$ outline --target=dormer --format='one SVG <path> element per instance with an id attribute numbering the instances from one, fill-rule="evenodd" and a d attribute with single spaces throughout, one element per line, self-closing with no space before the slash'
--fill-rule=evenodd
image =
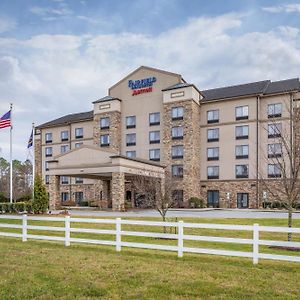
<path id="1" fill-rule="evenodd" d="M 195 102 L 200 106 L 200 102 L 203 97 L 201 93 L 197 88 L 195 85 L 184 82 L 183 82 L 176 84 L 167 88 L 162 90 L 163 92 L 163 104 L 179 101 L 193 100 Z"/>

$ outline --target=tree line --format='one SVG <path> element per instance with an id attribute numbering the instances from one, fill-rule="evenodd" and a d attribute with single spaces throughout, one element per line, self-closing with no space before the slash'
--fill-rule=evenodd
<path id="1" fill-rule="evenodd" d="M 19 160 L 13 160 L 12 165 L 13 163 L 13 173 L 12 177 L 13 187 L 13 201 L 24 201 L 28 200 L 32 198 L 32 164 L 30 160 L 26 160 L 23 162 Z M 10 184 L 10 163 L 5 158 L 1 157 L 0 160 L 0 202 L 9 202 Z"/>

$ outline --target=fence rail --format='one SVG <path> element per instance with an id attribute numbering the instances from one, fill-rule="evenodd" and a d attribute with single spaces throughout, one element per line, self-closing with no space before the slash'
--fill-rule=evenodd
<path id="1" fill-rule="evenodd" d="M 14 237 L 21 238 L 24 243 L 29 239 L 33 239 L 57 241 L 63 241 L 67 247 L 72 243 L 82 243 L 106 245 L 111 245 L 116 247 L 116 251 L 121 251 L 122 247 L 126 247 L 174 251 L 178 253 L 178 257 L 182 257 L 184 253 L 193 253 L 232 256 L 252 258 L 253 264 L 257 264 L 260 259 L 281 260 L 285 261 L 300 262 L 300 256 L 292 256 L 262 253 L 258 250 L 260 245 L 289 247 L 293 248 L 300 247 L 300 242 L 295 242 L 268 240 L 260 239 L 260 233 L 265 232 L 288 233 L 288 232 L 300 234 L 300 228 L 275 227 L 267 226 L 259 226 L 259 224 L 247 225 L 234 225 L 216 224 L 176 222 L 140 221 L 140 220 L 104 219 L 75 218 L 65 217 L 46 217 L 28 216 L 25 214 L 21 216 L 16 216 L 0 215 L 0 219 L 11 220 L 20 220 L 22 224 L 18 224 L 0 223 L 0 228 L 21 229 L 22 233 L 16 233 L 0 231 L 0 236 Z M 211 236 L 184 234 L 184 228 L 210 229 L 227 230 L 235 230 L 252 232 L 252 239 Z M 228 243 L 252 245 L 252 252 L 225 250 L 208 248 L 190 247 L 184 246 L 184 241 L 198 241 Z M 176 234 L 151 232 L 133 231 L 122 230 L 122 225 L 134 225 L 151 226 L 174 227 L 177 229 Z M 177 240 L 177 245 L 168 245 L 154 244 L 135 242 L 128 242 L 122 241 L 123 236 L 147 237 Z M 81 238 L 71 237 L 71 233 L 88 233 L 106 235 L 115 235 L 115 240 L 108 240 Z M 115 229 L 97 229 L 72 227 L 72 223 L 79 223 L 110 224 L 115 225 Z M 58 232 L 64 232 L 64 236 L 28 234 L 28 230 L 34 230 Z M 28 225 L 28 221 L 61 222 L 63 226 L 54 226 Z"/>

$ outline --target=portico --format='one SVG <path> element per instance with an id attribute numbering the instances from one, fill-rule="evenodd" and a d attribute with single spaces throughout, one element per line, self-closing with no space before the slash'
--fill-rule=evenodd
<path id="1" fill-rule="evenodd" d="M 164 167 L 157 163 L 150 161 L 125 157 L 121 155 L 117 155 L 111 152 L 105 151 L 97 146 L 84 145 L 78 148 L 57 156 L 53 160 L 49 161 L 49 192 L 50 208 L 53 209 L 59 207 L 61 203 L 59 187 L 60 181 L 60 176 L 66 176 L 70 177 L 95 179 L 101 181 L 101 200 L 106 201 L 111 200 L 113 210 L 120 211 L 125 210 L 125 183 L 126 177 L 136 175 L 156 178 L 163 183 L 165 175 Z"/>

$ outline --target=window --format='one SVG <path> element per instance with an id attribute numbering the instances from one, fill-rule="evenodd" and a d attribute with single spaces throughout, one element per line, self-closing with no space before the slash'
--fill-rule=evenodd
<path id="1" fill-rule="evenodd" d="M 69 132 L 67 131 L 62 131 L 61 134 L 61 141 L 68 141 L 69 139 Z"/>
<path id="2" fill-rule="evenodd" d="M 268 138 L 274 138 L 281 137 L 282 124 L 280 123 L 275 123 L 273 124 L 268 124 Z"/>
<path id="3" fill-rule="evenodd" d="M 237 208 L 241 209 L 244 208 L 248 208 L 249 204 L 249 194 L 247 193 L 237 193 Z"/>
<path id="4" fill-rule="evenodd" d="M 171 152 L 172 156 L 172 159 L 181 159 L 183 158 L 184 150 L 184 146 L 182 145 L 174 145 L 176 146 L 172 146 Z"/>
<path id="5" fill-rule="evenodd" d="M 235 132 L 236 134 L 236 140 L 243 139 L 248 139 L 249 135 L 249 127 L 248 125 L 245 125 L 241 126 L 236 126 Z"/>
<path id="6" fill-rule="evenodd" d="M 281 177 L 281 169 L 279 164 L 268 164 L 268 178 L 276 178 Z"/>
<path id="7" fill-rule="evenodd" d="M 249 177 L 248 170 L 248 165 L 236 165 L 235 169 L 236 177 L 237 178 L 247 178 Z"/>
<path id="8" fill-rule="evenodd" d="M 61 176 L 60 178 L 61 182 L 61 184 L 69 184 L 69 177 L 65 176 Z"/>
<path id="9" fill-rule="evenodd" d="M 45 136 L 45 142 L 48 143 L 52 143 L 52 133 L 46 133 Z"/>
<path id="10" fill-rule="evenodd" d="M 156 161 L 160 161 L 160 149 L 150 149 L 149 152 L 149 160 Z"/>
<path id="11" fill-rule="evenodd" d="M 49 175 L 45 175 L 45 184 L 49 184 L 50 180 L 49 179 Z"/>
<path id="12" fill-rule="evenodd" d="M 282 115 L 282 104 L 280 103 L 276 103 L 278 104 L 269 104 L 268 107 L 268 118 L 270 118 L 281 117 Z"/>
<path id="13" fill-rule="evenodd" d="M 172 199 L 175 204 L 176 207 L 183 207 L 183 190 L 173 190 L 172 193 Z"/>
<path id="14" fill-rule="evenodd" d="M 126 146 L 132 146 L 136 145 L 136 134 L 134 133 L 130 133 L 132 134 L 126 134 Z"/>
<path id="15" fill-rule="evenodd" d="M 248 119 L 248 106 L 240 106 L 235 108 L 235 112 L 236 120 L 241 120 Z"/>
<path id="16" fill-rule="evenodd" d="M 67 192 L 62 192 L 61 195 L 61 202 L 64 202 L 69 200 L 69 193 Z"/>
<path id="17" fill-rule="evenodd" d="M 207 123 L 209 124 L 214 123 L 218 123 L 219 121 L 219 110 L 209 110 L 211 111 L 207 111 Z"/>
<path id="18" fill-rule="evenodd" d="M 207 207 L 219 208 L 219 190 L 208 190 L 207 193 Z"/>
<path id="19" fill-rule="evenodd" d="M 105 118 L 100 118 L 100 129 L 104 130 L 105 129 L 109 129 L 110 125 L 110 118 L 108 117 L 103 117 Z"/>
<path id="20" fill-rule="evenodd" d="M 75 131 L 75 137 L 76 139 L 83 138 L 83 128 L 76 128 Z"/>
<path id="21" fill-rule="evenodd" d="M 219 166 L 211 166 L 207 167 L 207 178 L 210 179 L 219 179 Z"/>
<path id="22" fill-rule="evenodd" d="M 106 135 L 100 135 L 100 146 L 103 147 L 108 147 L 110 144 L 110 138 L 109 134 L 104 134 Z"/>
<path id="23" fill-rule="evenodd" d="M 75 148 L 78 148 L 82 146 L 84 144 L 81 142 L 79 143 L 75 143 Z"/>
<path id="24" fill-rule="evenodd" d="M 182 178 L 183 176 L 183 165 L 172 165 L 172 175 L 173 177 L 177 177 Z"/>
<path id="25" fill-rule="evenodd" d="M 79 203 L 83 201 L 83 192 L 81 191 L 79 192 L 75 192 L 75 203 L 79 204 Z"/>
<path id="26" fill-rule="evenodd" d="M 52 157 L 52 147 L 46 147 L 45 150 L 45 156 L 48 157 Z"/>
<path id="27" fill-rule="evenodd" d="M 130 158 L 135 158 L 136 156 L 136 151 L 126 151 L 126 156 Z"/>
<path id="28" fill-rule="evenodd" d="M 69 152 L 69 145 L 62 145 L 61 148 L 61 152 L 62 154 L 67 152 L 68 150 Z"/>
<path id="29" fill-rule="evenodd" d="M 137 127 L 136 126 L 136 117 L 134 116 L 130 116 L 126 117 L 126 128 L 128 129 Z"/>
<path id="30" fill-rule="evenodd" d="M 207 159 L 208 161 L 219 160 L 219 147 L 215 147 L 211 148 L 207 148 Z"/>
<path id="31" fill-rule="evenodd" d="M 183 115 L 184 111 L 183 107 L 173 107 L 172 110 L 171 115 L 172 113 L 172 120 L 181 120 L 183 119 Z"/>
<path id="32" fill-rule="evenodd" d="M 49 163 L 47 160 L 45 163 L 45 171 L 49 171 Z"/>
<path id="33" fill-rule="evenodd" d="M 249 146 L 247 145 L 236 145 L 235 150 L 236 159 L 247 159 L 249 156 Z"/>
<path id="34" fill-rule="evenodd" d="M 77 177 L 75 179 L 75 183 L 78 184 L 83 184 L 83 178 Z"/>
<path id="35" fill-rule="evenodd" d="M 276 143 L 272 144 L 268 144 L 268 158 L 272 158 L 281 157 L 282 155 L 282 145 L 279 143 Z"/>
<path id="36" fill-rule="evenodd" d="M 207 142 L 214 142 L 219 141 L 219 128 L 215 128 L 213 129 L 208 129 L 207 132 Z"/>
<path id="37" fill-rule="evenodd" d="M 160 143 L 160 131 L 150 131 L 149 134 L 149 140 L 150 144 Z"/>
<path id="38" fill-rule="evenodd" d="M 175 126 L 177 127 L 172 127 L 171 132 L 172 140 L 179 139 L 183 139 L 183 126 Z"/>
<path id="39" fill-rule="evenodd" d="M 158 112 L 156 113 L 150 113 L 149 116 L 149 125 L 152 126 L 156 125 L 160 125 L 160 113 Z"/>

